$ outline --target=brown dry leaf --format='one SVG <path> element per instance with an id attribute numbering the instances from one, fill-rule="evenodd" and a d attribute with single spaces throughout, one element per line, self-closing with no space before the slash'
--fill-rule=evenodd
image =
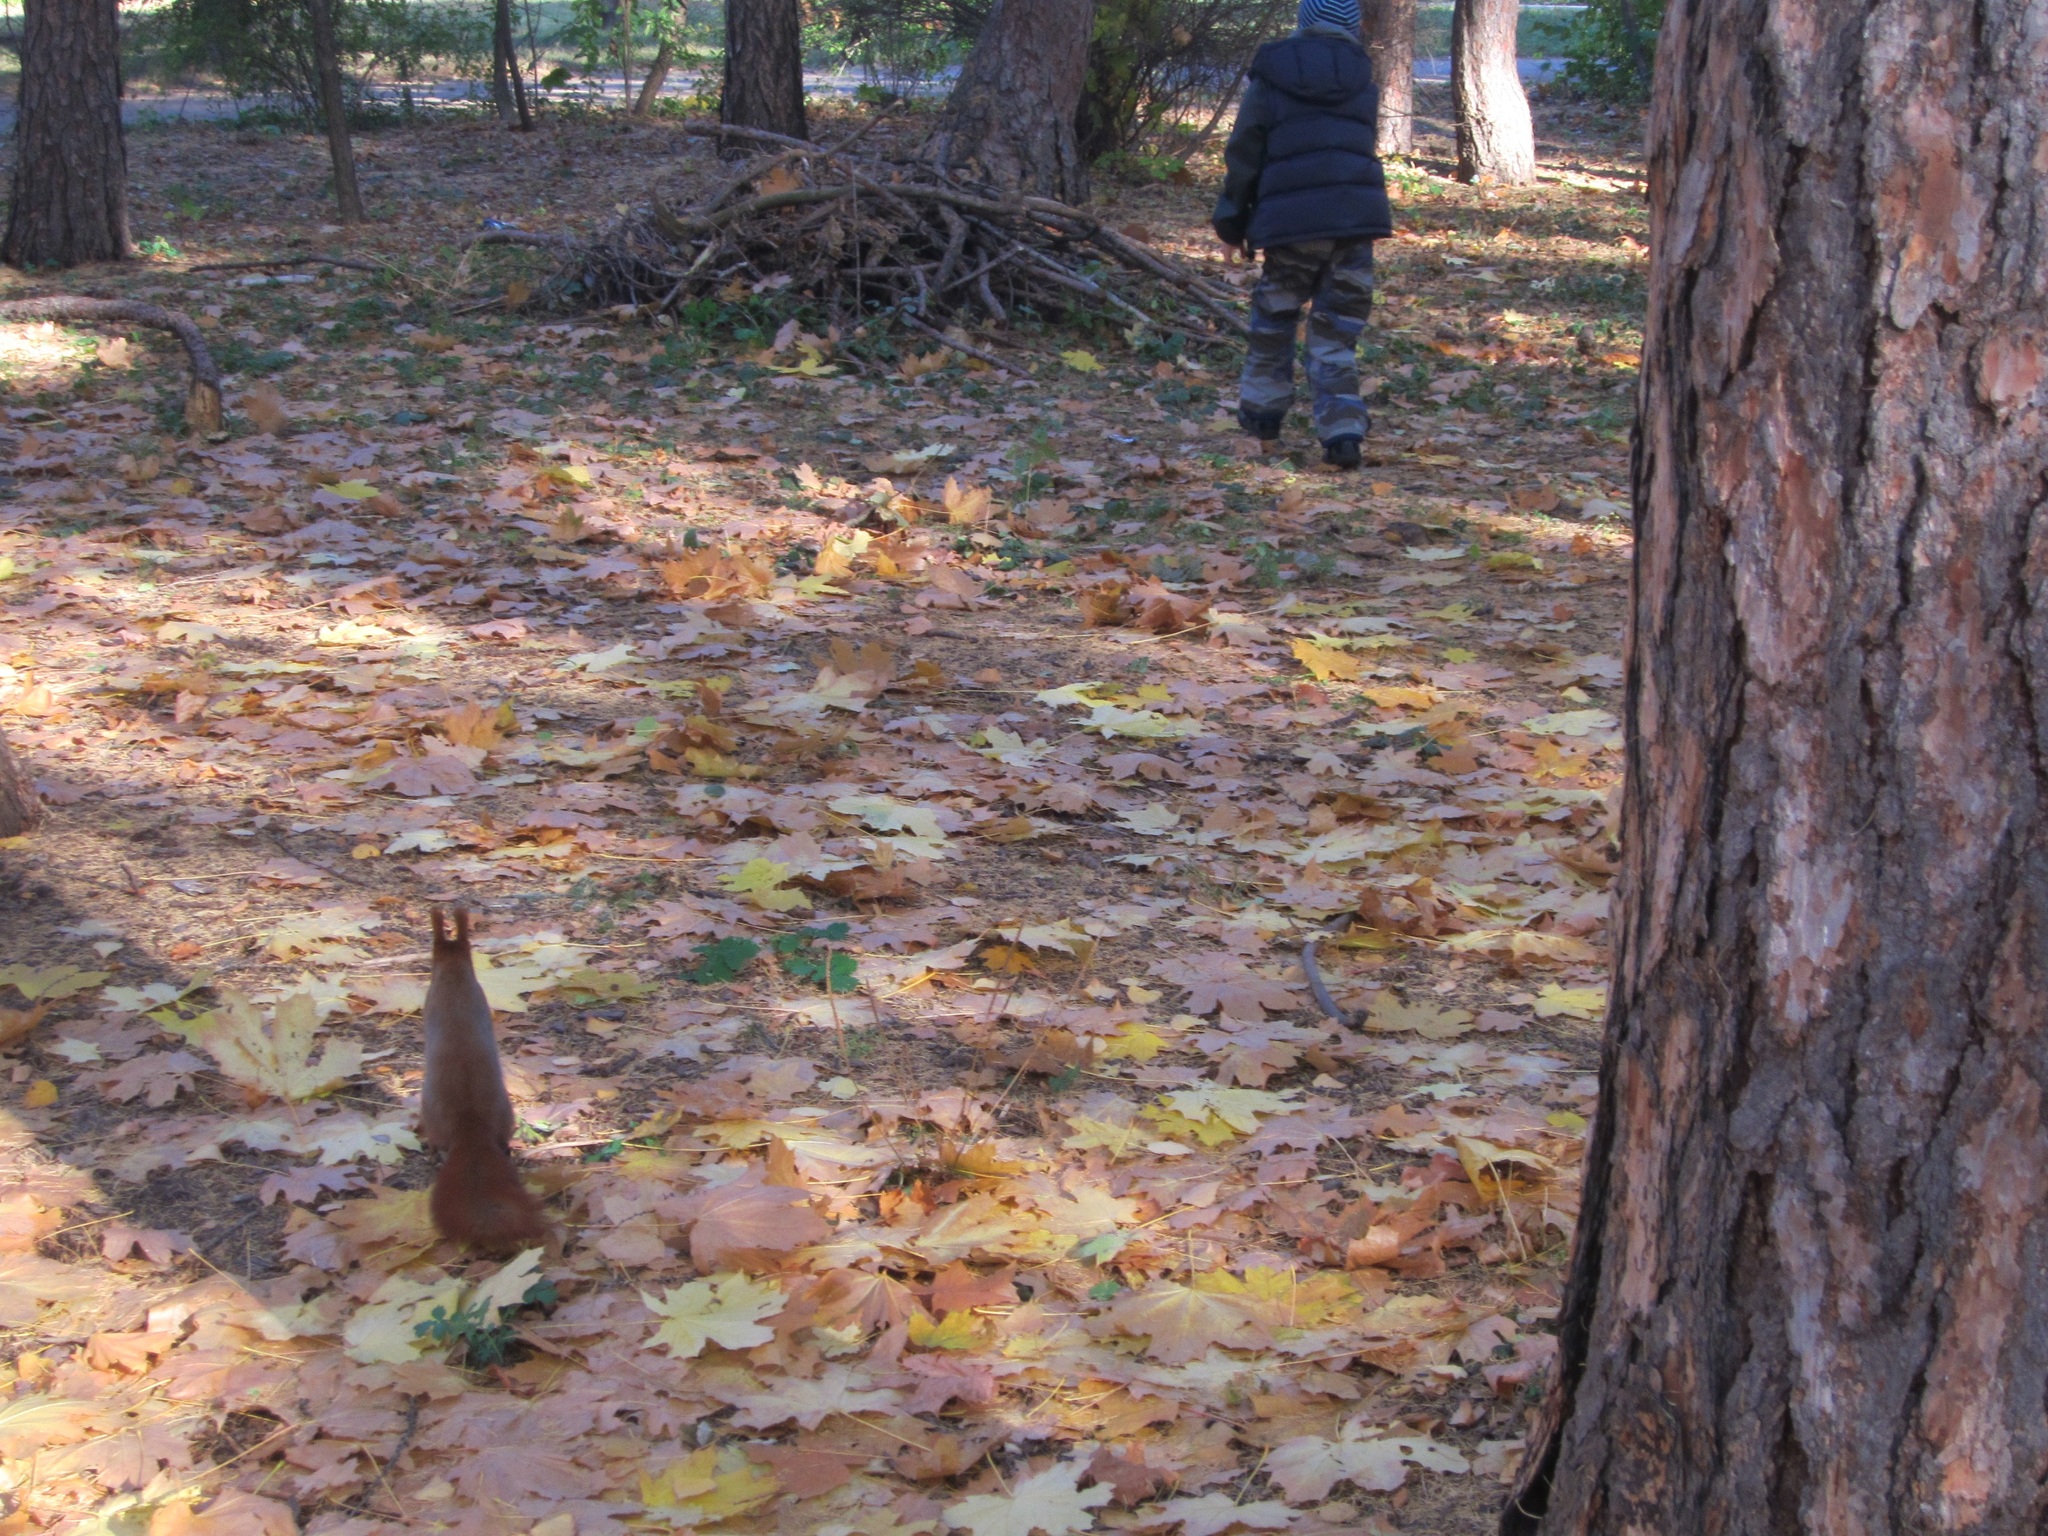
<path id="1" fill-rule="evenodd" d="M 518 728 L 509 703 L 501 703 L 493 709 L 471 701 L 457 706 L 440 717 L 441 734 L 451 744 L 491 751 L 502 743 L 508 732 Z"/>
<path id="2" fill-rule="evenodd" d="M 1474 1016 L 1470 1011 L 1456 1008 L 1443 1009 L 1424 1002 L 1408 1003 L 1401 1001 L 1390 989 L 1381 991 L 1373 1001 L 1362 1023 L 1364 1029 L 1384 1033 L 1412 1032 L 1427 1040 L 1441 1040 L 1457 1038 L 1471 1030 Z"/>
<path id="3" fill-rule="evenodd" d="M 718 601 L 733 597 L 755 597 L 769 591 L 774 573 L 766 562 L 709 549 L 686 552 L 656 564 L 656 573 L 671 595 L 683 599 Z"/>
<path id="4" fill-rule="evenodd" d="M 1121 1333 L 1147 1338 L 1146 1353 L 1166 1364 L 1179 1364 L 1202 1357 L 1211 1347 L 1256 1348 L 1268 1343 L 1268 1336 L 1252 1302 L 1242 1296 L 1198 1290 L 1174 1281 L 1160 1279 L 1141 1290 L 1125 1293 L 1110 1308 L 1107 1315 Z"/>
<path id="5" fill-rule="evenodd" d="M 958 526 L 975 525 L 987 521 L 992 507 L 992 491 L 986 486 L 962 487 L 956 477 L 948 476 L 942 495 L 942 501 L 949 523 Z"/>
<path id="6" fill-rule="evenodd" d="M 824 1240 L 833 1229 L 812 1210 L 807 1190 L 773 1186 L 719 1189 L 707 1197 L 690 1230 L 691 1260 L 700 1273 L 773 1267 L 766 1258 Z"/>

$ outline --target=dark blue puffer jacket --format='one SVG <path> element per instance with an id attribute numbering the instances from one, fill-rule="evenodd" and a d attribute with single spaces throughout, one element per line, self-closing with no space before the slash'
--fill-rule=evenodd
<path id="1" fill-rule="evenodd" d="M 1316 29 L 1266 44 L 1256 53 L 1238 119 L 1225 150 L 1226 180 L 1211 222 L 1223 240 L 1262 249 L 1322 239 L 1383 238 L 1394 233 L 1381 163 L 1374 152 L 1378 99 L 1370 59 L 1362 45 L 1348 36 Z"/>

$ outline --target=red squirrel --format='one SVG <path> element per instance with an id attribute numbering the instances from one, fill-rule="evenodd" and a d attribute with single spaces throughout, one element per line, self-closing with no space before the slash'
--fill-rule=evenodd
<path id="1" fill-rule="evenodd" d="M 424 1007 L 426 1065 L 421 1101 L 422 1128 L 427 1143 L 443 1152 L 443 1162 L 432 1187 L 430 1209 L 435 1226 L 446 1237 L 487 1252 L 505 1252 L 542 1240 L 546 1223 L 537 1198 L 522 1185 L 508 1148 L 516 1123 L 503 1079 L 489 1004 L 477 979 L 470 946 L 468 912 L 458 906 L 452 912 L 452 933 L 444 931 L 444 911 L 434 908 L 432 976 Z"/>

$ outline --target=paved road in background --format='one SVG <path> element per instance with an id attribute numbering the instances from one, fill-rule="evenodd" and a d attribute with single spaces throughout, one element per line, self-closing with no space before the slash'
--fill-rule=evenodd
<path id="1" fill-rule="evenodd" d="M 261 99 L 236 99 L 219 92 L 197 91 L 131 97 L 123 101 L 123 122 L 138 127 L 161 121 L 234 121 L 246 110 L 263 107 Z M 488 101 L 487 88 L 475 82 L 431 82 L 410 88 L 414 102 L 444 106 L 483 104 Z M 539 93 L 542 99 L 581 101 L 621 101 L 620 78 L 616 74 L 564 91 Z M 806 75 L 807 93 L 818 96 L 849 96 L 869 80 L 864 75 L 819 73 Z M 1538 83 L 1561 76 L 1566 61 L 1546 58 L 1518 60 L 1524 83 Z M 1449 58 L 1418 59 L 1415 72 L 1418 83 L 1441 83 L 1449 78 Z M 697 80 L 671 78 L 664 96 L 685 97 L 697 90 Z M 0 102 L 0 133 L 12 132 L 16 114 L 13 101 Z M 402 99 L 401 87 L 379 86 L 372 91 L 376 99 L 397 105 Z M 933 81 L 928 90 L 935 95 L 950 87 L 950 79 Z"/>

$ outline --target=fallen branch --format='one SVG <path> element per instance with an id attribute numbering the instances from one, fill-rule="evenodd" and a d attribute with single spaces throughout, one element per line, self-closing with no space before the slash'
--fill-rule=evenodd
<path id="1" fill-rule="evenodd" d="M 260 259 L 196 264 L 185 268 L 189 272 L 265 270 L 308 265 L 322 265 L 380 275 L 395 270 L 390 265 L 350 258 L 318 254 L 307 254 Z"/>
<path id="2" fill-rule="evenodd" d="M 195 432 L 211 433 L 223 431 L 222 375 L 195 322 L 187 314 L 136 301 L 73 296 L 53 296 L 0 302 L 0 323 L 39 321 L 136 325 L 163 330 L 175 335 L 187 353 L 191 376 L 185 408 L 187 426 Z"/>
<path id="3" fill-rule="evenodd" d="M 859 133 L 824 147 L 762 130 L 720 125 L 715 138 L 757 147 L 759 152 L 689 206 L 671 206 L 657 188 L 606 232 L 581 240 L 509 230 L 480 233 L 469 245 L 516 244 L 559 250 L 561 263 L 535 290 L 534 300 L 566 308 L 632 309 L 648 315 L 673 311 L 694 299 L 726 291 L 736 279 L 755 289 L 782 282 L 819 304 L 843 329 L 893 319 L 964 354 L 1017 373 L 992 353 L 957 342 L 943 330 L 954 319 L 1001 329 L 1017 314 L 1036 315 L 1077 308 L 1208 341 L 1247 330 L 1235 296 L 1110 226 L 1090 212 L 1045 198 L 1019 198 L 945 172 L 922 149 L 852 148 Z"/>
<path id="4" fill-rule="evenodd" d="M 1030 377 L 995 354 L 950 336 L 906 313 L 899 313 L 898 318 L 906 325 L 948 348 L 967 356 L 984 362 L 1014 377 L 1022 379 Z"/>

